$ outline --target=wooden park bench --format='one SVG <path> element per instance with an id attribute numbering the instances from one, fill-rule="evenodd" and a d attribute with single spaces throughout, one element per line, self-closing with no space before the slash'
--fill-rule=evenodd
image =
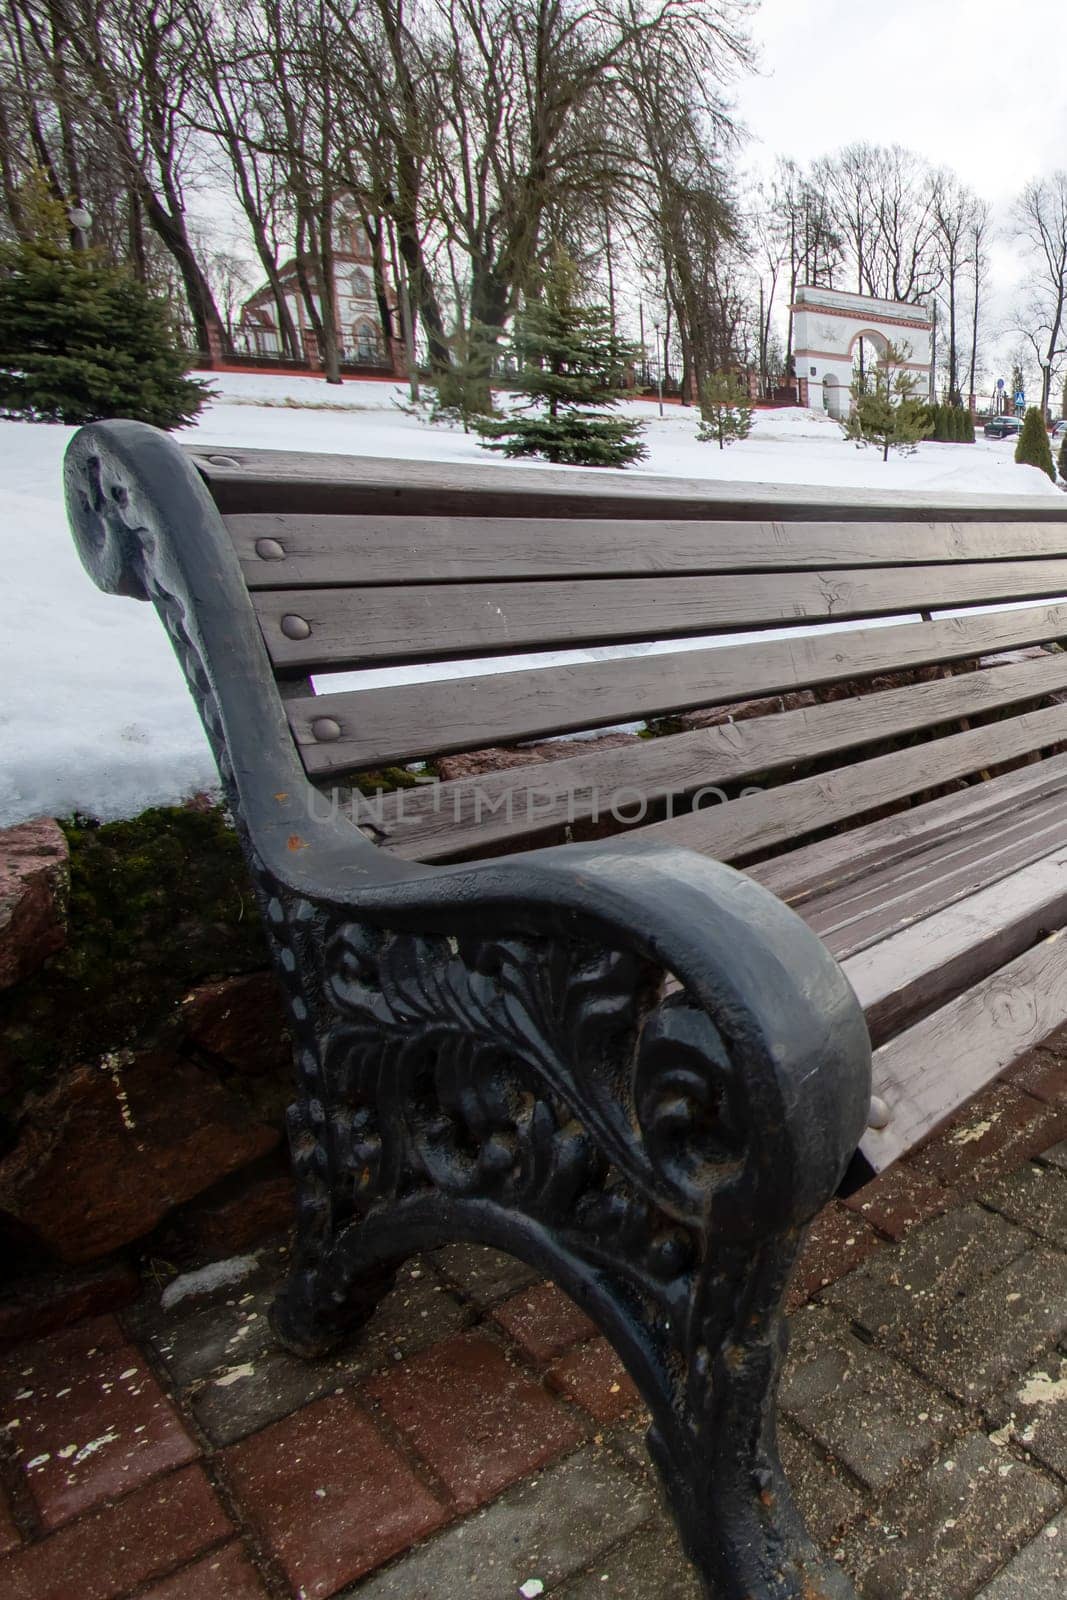
<path id="1" fill-rule="evenodd" d="M 369 1315 L 403 1256 L 461 1238 L 522 1256 L 579 1300 L 619 1351 L 651 1410 L 650 1442 L 688 1550 L 711 1594 L 731 1600 L 850 1595 L 848 1581 L 807 1539 L 778 1463 L 773 1400 L 783 1345 L 782 1298 L 805 1226 L 835 1191 L 851 1159 L 881 1170 L 1067 1017 L 1067 663 L 1067 600 L 1067 518 L 1054 503 L 957 497 L 951 505 L 817 490 L 742 490 L 630 475 L 477 468 L 179 446 L 144 426 L 113 422 L 79 432 L 67 460 L 70 517 L 84 564 L 102 589 L 154 601 L 197 701 L 248 858 L 288 1003 L 300 1085 L 290 1130 L 300 1194 L 299 1266 L 276 1306 L 275 1329 L 291 1349 L 313 1354 Z M 663 718 L 658 737 L 550 746 L 551 761 L 420 784 L 368 800 L 352 777 L 471 751 Z M 686 714 L 755 698 L 767 714 L 727 722 Z M 391 670 L 436 662 L 419 682 Z M 460 659 L 489 669 L 453 677 Z M 526 657 L 571 651 L 548 667 Z"/>

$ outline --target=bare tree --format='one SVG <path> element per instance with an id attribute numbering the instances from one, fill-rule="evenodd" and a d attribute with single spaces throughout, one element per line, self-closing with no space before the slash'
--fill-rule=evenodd
<path id="1" fill-rule="evenodd" d="M 216 341 L 224 348 L 229 344 L 208 279 L 192 240 L 187 211 L 187 188 L 203 170 L 203 154 L 189 119 L 191 90 L 198 68 L 198 31 L 196 20 L 182 0 L 62 0 L 63 45 L 70 55 L 69 93 L 75 93 L 87 132 L 110 154 L 143 216 L 173 258 L 183 284 L 198 348 L 207 352 Z M 60 0 L 9 0 L 31 17 Z"/>
<path id="2" fill-rule="evenodd" d="M 923 159 L 897 145 L 884 147 L 859 142 L 816 164 L 813 179 L 827 196 L 830 214 L 844 241 L 857 293 L 890 300 L 919 303 L 939 288 L 942 274 L 936 243 L 935 200 L 936 178 Z"/>
<path id="3" fill-rule="evenodd" d="M 1050 382 L 1062 355 L 1061 340 L 1067 296 L 1067 172 L 1058 169 L 1050 177 L 1028 183 L 1012 208 L 1012 235 L 1026 251 L 1031 267 L 1030 288 L 1023 310 L 1019 331 L 1032 347 L 1042 370 L 1042 414 L 1047 413 Z"/>
<path id="4" fill-rule="evenodd" d="M 971 211 L 967 229 L 967 246 L 968 262 L 971 278 L 971 329 L 968 386 L 969 397 L 976 395 L 976 377 L 982 312 L 984 308 L 984 294 L 989 268 L 988 246 L 991 229 L 991 209 L 986 201 L 977 199 Z"/>
<path id="5" fill-rule="evenodd" d="M 932 204 L 935 246 L 940 262 L 942 281 L 940 299 L 945 309 L 947 329 L 946 350 L 947 388 L 949 404 L 962 405 L 961 384 L 960 320 L 965 292 L 964 283 L 972 251 L 972 232 L 979 203 L 974 195 L 951 173 L 939 172 L 934 181 Z"/>

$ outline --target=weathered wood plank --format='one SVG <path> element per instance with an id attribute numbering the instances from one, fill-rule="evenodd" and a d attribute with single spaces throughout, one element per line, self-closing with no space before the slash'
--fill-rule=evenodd
<path id="1" fill-rule="evenodd" d="M 404 857 L 431 861 L 453 859 L 525 840 L 558 838 L 565 826 L 609 815 L 616 804 L 624 817 L 635 816 L 670 796 L 688 796 L 705 785 L 725 785 L 758 775 L 769 775 L 810 759 L 846 752 L 864 744 L 928 728 L 1067 689 L 1067 653 L 1053 653 L 1043 659 L 959 675 L 866 696 L 649 740 L 606 751 L 584 752 L 579 744 L 567 759 L 404 791 L 365 808 L 383 845 Z"/>
<path id="2" fill-rule="evenodd" d="M 250 589 L 328 585 L 455 583 L 485 580 L 684 575 L 721 572 L 1046 559 L 1067 556 L 1067 526 L 1062 522 L 805 522 L 665 519 L 654 523 L 634 517 L 571 520 L 514 515 L 497 517 L 362 515 L 311 515 L 295 513 L 232 514 L 226 521 Z"/>
<path id="3" fill-rule="evenodd" d="M 750 520 L 813 520 L 958 521 L 1065 522 L 1067 512 L 1051 489 L 1047 501 L 1036 497 L 914 493 L 788 485 L 722 483 L 606 469 L 524 469 L 489 463 L 475 465 L 193 444 L 184 447 L 204 477 L 223 513 L 291 510 L 305 514 L 328 510 L 352 514 L 460 515 L 654 518 L 734 516 Z"/>
<path id="4" fill-rule="evenodd" d="M 641 655 L 607 661 L 513 671 L 370 690 L 336 692 L 290 702 L 286 709 L 308 771 L 312 775 L 614 723 L 900 668 L 979 655 L 1014 646 L 1055 640 L 1067 634 L 1067 606 L 1051 606 L 924 623 L 899 624 L 737 645 Z"/>
<path id="5" fill-rule="evenodd" d="M 888 1105 L 891 1119 L 885 1129 L 869 1129 L 859 1148 L 876 1171 L 881 1171 L 932 1131 L 1003 1071 L 1067 1021 L 1067 935 L 1057 932 L 874 1052 L 874 1093 Z"/>
<path id="6" fill-rule="evenodd" d="M 851 828 L 848 832 L 802 846 L 767 861 L 751 864 L 744 870 L 803 914 L 805 904 L 850 883 L 861 886 L 867 875 L 881 866 L 904 862 L 919 849 L 933 846 L 948 833 L 960 835 L 984 827 L 1008 808 L 1024 806 L 1061 789 L 1067 781 L 1067 753 L 1036 762 L 880 820 Z"/>
<path id="7" fill-rule="evenodd" d="M 898 862 L 862 881 L 863 893 L 844 905 L 834 901 L 809 903 L 804 910 L 805 918 L 840 960 L 894 934 L 938 910 L 964 898 L 1060 848 L 1067 848 L 1067 795 L 1062 790 L 1028 807 L 1001 815 L 981 829 L 968 830 L 962 838 L 947 837 L 935 848 Z"/>
<path id="8" fill-rule="evenodd" d="M 820 623 L 1039 598 L 1065 599 L 1067 560 L 946 565 L 908 568 L 674 578 L 644 578 L 440 585 L 415 585 L 256 592 L 254 601 L 269 653 L 277 667 L 327 669 L 679 637 L 795 623 Z"/>
<path id="9" fill-rule="evenodd" d="M 1034 862 L 963 899 L 943 907 L 906 929 L 842 960 L 843 968 L 864 1007 L 873 1043 L 879 1045 L 914 1022 L 926 1010 L 949 1001 L 1028 949 L 1036 940 L 1067 925 L 1067 851 L 1063 850 Z"/>
<path id="10" fill-rule="evenodd" d="M 1067 740 L 1067 705 L 1058 705 L 870 759 L 694 813 L 655 824 L 620 838 L 620 847 L 633 840 L 672 842 L 724 861 L 738 861 L 789 841 L 957 778 Z"/>

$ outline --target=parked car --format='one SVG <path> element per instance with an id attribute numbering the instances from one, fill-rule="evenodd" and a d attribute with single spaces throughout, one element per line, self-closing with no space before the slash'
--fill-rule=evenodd
<path id="1" fill-rule="evenodd" d="M 1067 431 L 1067 418 L 1056 420 L 1051 429 L 1051 438 L 1056 441 L 1062 440 Z"/>
<path id="2" fill-rule="evenodd" d="M 1021 419 L 1009 416 L 997 416 L 988 420 L 984 426 L 983 433 L 986 438 L 999 439 L 1014 437 L 1020 432 L 1022 424 Z"/>

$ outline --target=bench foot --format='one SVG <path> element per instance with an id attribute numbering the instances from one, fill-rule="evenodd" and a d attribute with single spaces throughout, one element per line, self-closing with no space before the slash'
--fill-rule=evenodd
<path id="1" fill-rule="evenodd" d="M 297 1270 L 278 1300 L 273 1322 L 284 1344 L 302 1354 L 318 1354 L 367 1320 L 405 1257 L 463 1239 L 506 1250 L 555 1280 L 588 1313 L 618 1351 L 652 1415 L 649 1443 L 688 1554 L 715 1600 L 846 1600 L 853 1593 L 839 1570 L 816 1551 L 793 1504 L 776 1449 L 774 1404 L 784 1342 L 783 1297 L 811 1202 L 800 1167 L 792 1107 L 777 1115 L 771 1096 L 759 1106 L 762 1040 L 739 1029 L 727 1040 L 704 1003 L 639 954 L 556 937 L 456 938 L 385 932 L 339 918 L 318 927 L 320 994 L 330 1009 L 297 1009 L 297 1055 L 307 1090 L 292 1112 L 291 1137 L 302 1202 Z"/>
<path id="2" fill-rule="evenodd" d="M 271 1328 L 278 1342 L 291 1353 L 305 1359 L 316 1359 L 327 1355 L 341 1343 L 358 1332 L 373 1315 L 379 1304 L 395 1285 L 396 1265 L 387 1263 L 371 1267 L 349 1287 L 344 1303 L 338 1306 L 328 1283 L 319 1274 L 296 1270 L 276 1297 L 269 1314 Z"/>

